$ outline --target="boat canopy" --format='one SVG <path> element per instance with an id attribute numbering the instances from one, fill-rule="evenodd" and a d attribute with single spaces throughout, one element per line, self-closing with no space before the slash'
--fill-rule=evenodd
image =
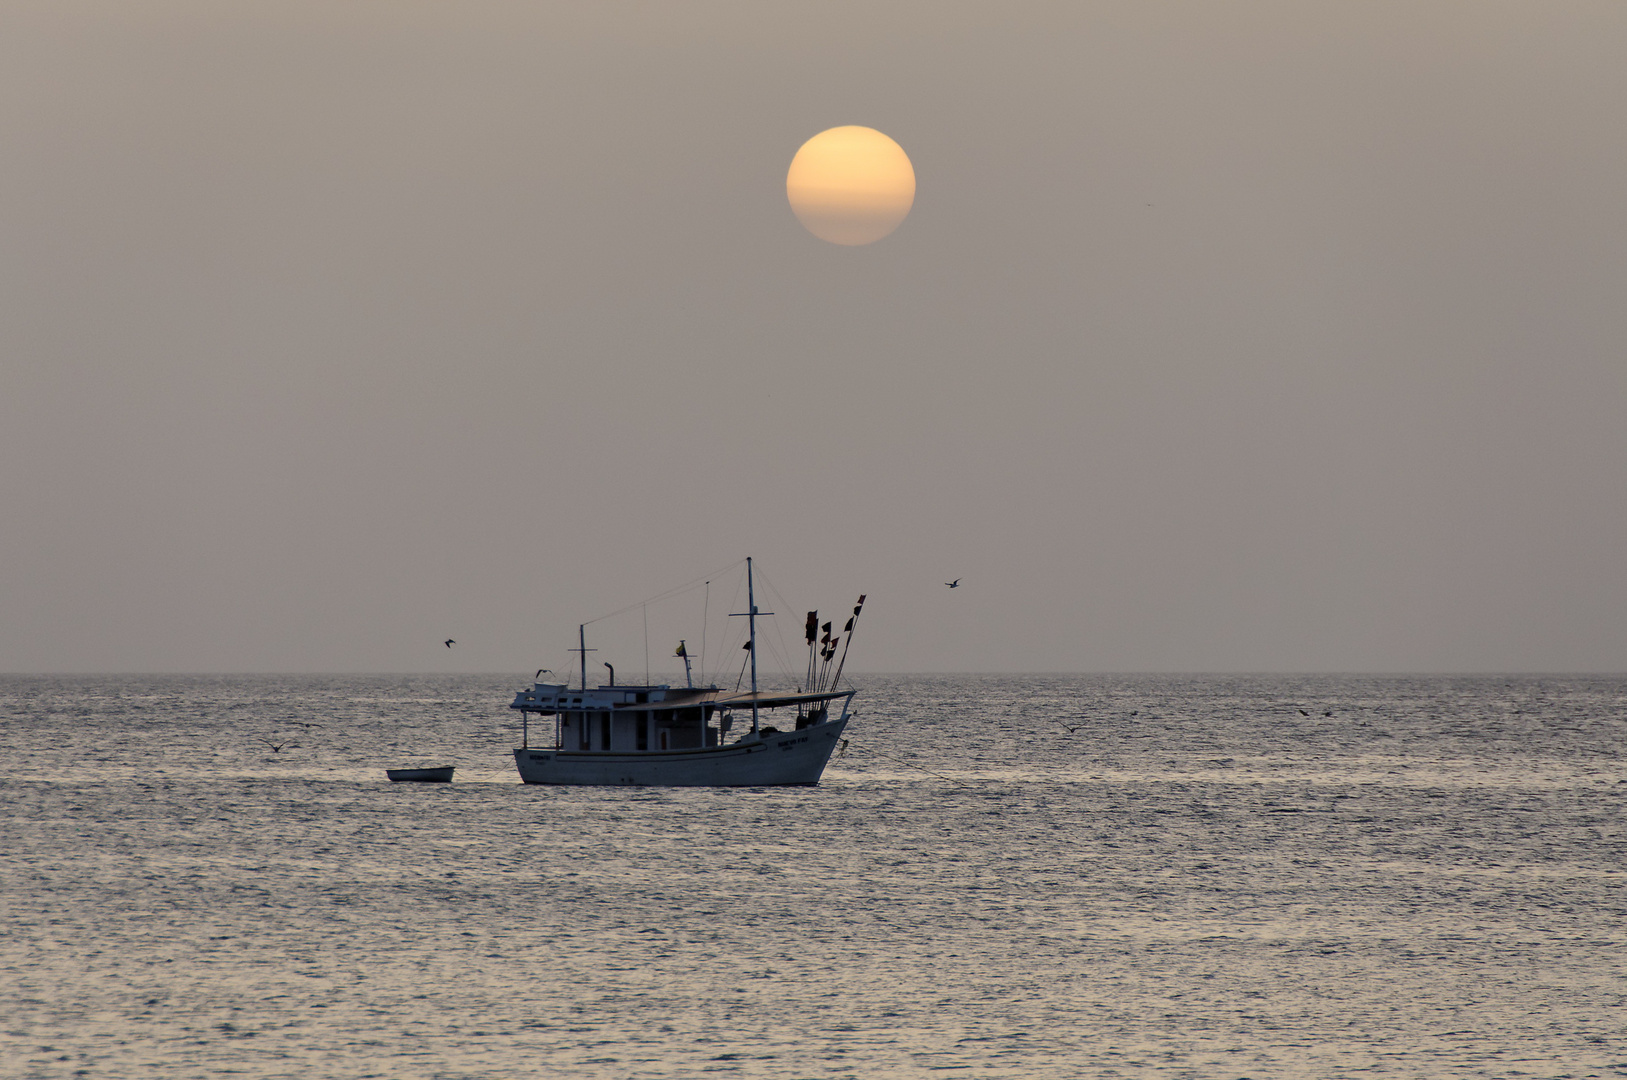
<path id="1" fill-rule="evenodd" d="M 755 704 L 760 708 L 771 708 L 832 700 L 854 696 L 855 690 L 835 692 L 807 693 L 739 693 L 722 696 L 715 701 L 719 708 L 748 708 Z"/>
<path id="2" fill-rule="evenodd" d="M 789 693 L 751 692 L 731 693 L 718 690 L 690 691 L 669 691 L 663 699 L 645 702 L 616 703 L 611 707 L 618 712 L 653 711 L 707 705 L 720 709 L 750 708 L 755 704 L 759 709 L 783 707 L 850 697 L 854 691 L 811 693 Z"/>

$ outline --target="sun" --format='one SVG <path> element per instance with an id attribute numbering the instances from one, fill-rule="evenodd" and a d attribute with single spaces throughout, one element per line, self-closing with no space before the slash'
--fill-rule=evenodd
<path id="1" fill-rule="evenodd" d="M 917 186 L 912 163 L 899 144 L 882 132 L 863 126 L 841 126 L 824 131 L 803 143 L 791 162 L 786 184 L 789 203 L 804 227 L 818 238 L 841 245 L 856 246 L 873 243 L 892 233 L 910 212 Z"/>

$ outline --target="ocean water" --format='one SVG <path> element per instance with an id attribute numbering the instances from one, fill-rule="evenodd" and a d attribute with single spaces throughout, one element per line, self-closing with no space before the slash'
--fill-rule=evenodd
<path id="1" fill-rule="evenodd" d="M 251 677 L 0 678 L 0 1074 L 9 1077 L 1094 1077 L 1627 1077 L 1627 678 L 864 676 L 849 745 L 816 789 L 548 789 L 518 784 L 509 754 L 518 730 L 506 705 L 523 677 Z M 381 770 L 406 763 L 456 763 L 453 785 L 389 785 Z"/>

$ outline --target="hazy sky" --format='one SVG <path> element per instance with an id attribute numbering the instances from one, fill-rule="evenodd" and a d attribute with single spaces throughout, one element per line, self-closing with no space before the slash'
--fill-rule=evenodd
<path id="1" fill-rule="evenodd" d="M 0 671 L 524 671 L 562 659 L 578 623 L 753 554 L 792 604 L 834 611 L 870 595 L 851 666 L 864 670 L 1623 670 L 1627 643 L 1627 3 L 1426 2 L 875 4 L 7 0 L 0 62 Z M 882 129 L 913 158 L 919 194 L 898 232 L 871 247 L 838 248 L 805 233 L 785 202 L 786 167 L 805 138 L 842 123 Z"/>

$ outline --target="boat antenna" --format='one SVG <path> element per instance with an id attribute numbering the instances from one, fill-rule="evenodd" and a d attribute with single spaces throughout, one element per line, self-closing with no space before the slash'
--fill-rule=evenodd
<path id="1" fill-rule="evenodd" d="M 834 655 L 834 644 L 831 634 L 834 621 L 827 621 L 818 628 L 823 632 L 819 642 L 821 665 L 818 670 L 815 692 L 822 692 L 825 687 L 827 678 L 829 674 L 831 661 Z"/>
<path id="2" fill-rule="evenodd" d="M 818 624 L 818 614 L 816 610 L 808 612 L 805 625 L 805 635 L 809 651 L 807 673 L 805 684 L 807 692 L 814 692 L 814 649 Z"/>
<path id="3" fill-rule="evenodd" d="M 587 687 L 586 654 L 597 649 L 586 649 L 585 644 L 585 624 L 579 624 L 579 648 L 571 651 L 578 651 L 581 655 L 581 671 L 582 689 L 585 693 Z"/>
<path id="4" fill-rule="evenodd" d="M 861 612 L 866 596 L 862 593 L 853 610 L 853 614 L 847 622 L 845 629 L 845 639 L 841 659 L 838 664 L 835 676 L 831 683 L 831 688 L 836 689 L 839 682 L 857 619 Z"/>

